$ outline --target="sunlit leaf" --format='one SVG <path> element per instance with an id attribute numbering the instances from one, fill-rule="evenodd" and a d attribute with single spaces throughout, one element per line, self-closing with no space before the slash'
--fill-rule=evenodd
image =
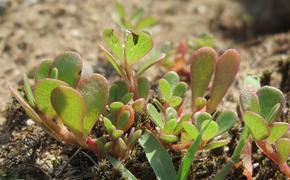
<path id="1" fill-rule="evenodd" d="M 217 141 L 214 141 L 205 145 L 204 148 L 205 149 L 210 150 L 218 148 L 224 146 L 230 142 L 230 140 L 221 140 Z"/>
<path id="2" fill-rule="evenodd" d="M 214 121 L 210 120 L 205 120 L 202 124 L 201 128 L 206 130 L 204 130 L 203 134 L 202 139 L 206 141 L 209 140 L 217 135 L 219 128 L 218 124 Z M 208 127 L 205 129 L 205 128 L 208 124 Z"/>
<path id="3" fill-rule="evenodd" d="M 212 113 L 216 108 L 226 93 L 228 89 L 234 80 L 238 71 L 240 63 L 240 56 L 239 52 L 233 49 L 228 49 L 230 50 L 227 50 L 220 56 L 218 62 L 217 60 L 216 68 L 214 76 L 213 84 L 210 92 L 211 96 L 207 104 L 207 112 Z"/>
<path id="4" fill-rule="evenodd" d="M 143 134 L 139 140 L 139 142 L 142 147 L 151 166 L 152 167 L 157 179 L 160 180 L 176 180 L 176 172 L 170 156 L 166 150 L 160 142 L 148 131 L 146 131 L 144 135 Z"/>
<path id="5" fill-rule="evenodd" d="M 165 124 L 164 128 L 164 132 L 169 134 L 173 133 L 173 132 L 177 125 L 177 120 L 173 118 L 174 119 L 169 119 Z"/>
<path id="6" fill-rule="evenodd" d="M 179 106 L 182 102 L 182 98 L 177 96 L 172 96 L 169 100 L 168 102 L 170 106 L 175 107 Z"/>
<path id="7" fill-rule="evenodd" d="M 235 112 L 231 111 L 223 111 L 218 117 L 216 121 L 218 123 L 219 129 L 218 134 L 222 134 L 229 130 L 234 124 L 236 121 L 238 117 L 237 116 Z"/>
<path id="8" fill-rule="evenodd" d="M 116 124 L 118 129 L 122 129 L 125 132 L 130 128 L 133 126 L 134 122 L 134 112 L 131 106 L 127 105 L 124 105 L 120 110 L 118 114 Z"/>
<path id="9" fill-rule="evenodd" d="M 268 143 L 271 144 L 272 144 L 284 135 L 288 130 L 288 123 L 282 122 L 274 122 L 271 126 L 270 130 L 270 134 L 267 139 Z"/>
<path id="10" fill-rule="evenodd" d="M 105 116 L 103 120 L 104 126 L 109 134 L 112 134 L 115 129 L 116 129 L 112 123 L 111 120 L 110 120 L 107 118 Z"/>
<path id="11" fill-rule="evenodd" d="M 165 54 L 161 54 L 157 52 L 154 51 L 158 51 L 154 49 L 150 52 L 156 52 L 152 54 L 150 58 L 145 61 L 140 65 L 139 66 L 139 67 L 136 73 L 136 77 L 139 77 L 147 70 L 152 66 L 162 61 L 163 59 L 164 61 Z"/>
<path id="12" fill-rule="evenodd" d="M 187 134 L 191 137 L 192 140 L 194 140 L 198 137 L 199 133 L 199 132 L 195 125 L 191 124 L 187 122 L 184 122 L 183 124 L 183 128 Z"/>
<path id="13" fill-rule="evenodd" d="M 191 118 L 192 114 L 186 114 L 182 116 L 180 120 L 179 120 L 177 125 L 174 131 L 174 134 L 179 134 L 181 131 L 183 127 L 183 122 L 187 122 L 187 121 L 191 120 Z"/>
<path id="14" fill-rule="evenodd" d="M 35 76 L 35 80 L 38 81 L 42 79 L 48 78 L 50 73 L 50 68 L 52 64 L 52 61 L 50 60 L 45 60 L 41 62 L 36 71 Z"/>
<path id="15" fill-rule="evenodd" d="M 156 125 L 162 129 L 164 128 L 164 126 L 165 122 L 163 121 L 161 116 L 157 110 L 154 106 L 155 105 L 149 104 L 147 105 L 147 109 L 149 113 L 149 114 L 151 117 L 151 119 L 155 125 Z"/>
<path id="16" fill-rule="evenodd" d="M 201 130 L 202 123 L 206 120 L 208 120 L 212 119 L 212 117 L 209 113 L 205 112 L 198 112 L 194 114 L 195 118 L 195 122 L 198 129 Z"/>
<path id="17" fill-rule="evenodd" d="M 66 126 L 68 127 L 74 132 L 78 134 L 82 134 L 83 130 L 83 119 L 86 112 L 86 109 L 85 102 L 82 96 L 79 92 L 72 88 L 67 86 L 59 86 L 52 91 L 51 96 L 51 102 L 55 111 L 56 111 L 58 115 Z"/>
<path id="18" fill-rule="evenodd" d="M 165 100 L 169 100 L 169 99 L 172 95 L 172 90 L 170 85 L 168 81 L 167 80 L 162 78 L 162 79 L 159 80 L 159 88 L 161 92 L 161 93 Z"/>
<path id="19" fill-rule="evenodd" d="M 168 107 L 166 110 L 166 120 L 175 119 L 177 118 L 177 114 L 178 115 L 176 110 L 172 107 Z"/>
<path id="20" fill-rule="evenodd" d="M 269 128 L 266 122 L 263 117 L 262 117 L 258 114 L 253 112 L 247 111 L 245 113 L 244 111 L 242 118 L 245 123 L 245 124 L 250 130 L 253 137 L 257 140 L 261 140 L 265 138 L 269 135 Z"/>
<path id="21" fill-rule="evenodd" d="M 74 52 L 64 52 L 56 57 L 52 64 L 51 69 L 56 68 L 57 68 L 58 72 L 58 79 L 67 82 L 70 86 L 74 87 L 76 86 L 80 78 L 81 73 L 82 69 L 82 61 L 80 55 Z"/>
<path id="22" fill-rule="evenodd" d="M 26 74 L 25 76 L 24 74 L 23 79 L 24 86 L 23 88 L 27 99 L 30 106 L 34 108 L 35 106 L 35 101 L 32 90 L 31 86 L 29 82 L 29 80 Z"/>
<path id="23" fill-rule="evenodd" d="M 278 152 L 279 159 L 284 162 L 287 161 L 290 154 L 290 139 L 284 138 L 282 138 L 278 140 L 275 146 Z"/>
<path id="24" fill-rule="evenodd" d="M 107 47 L 116 55 L 119 60 L 119 61 L 123 60 L 124 56 L 123 55 L 123 51 L 122 44 L 117 34 L 114 30 L 115 29 L 106 29 L 105 31 L 104 29 L 103 36 L 104 42 L 105 42 Z"/>
<path id="25" fill-rule="evenodd" d="M 164 142 L 169 143 L 174 143 L 178 141 L 178 137 L 174 135 L 168 134 L 163 134 L 158 137 Z"/>

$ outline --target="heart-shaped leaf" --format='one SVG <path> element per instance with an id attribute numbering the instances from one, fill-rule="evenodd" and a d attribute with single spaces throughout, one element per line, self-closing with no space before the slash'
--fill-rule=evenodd
<path id="1" fill-rule="evenodd" d="M 218 134 L 222 134 L 229 130 L 234 124 L 237 119 L 237 116 L 235 112 L 231 111 L 223 111 L 218 117 L 216 121 L 218 123 L 219 129 Z"/>
<path id="2" fill-rule="evenodd" d="M 207 120 L 213 119 L 211 115 L 209 113 L 205 112 L 197 112 L 197 114 L 196 112 L 194 116 L 195 116 L 194 120 L 195 118 L 195 122 L 196 124 L 198 129 L 201 130 L 201 127 L 204 121 Z"/>
<path id="3" fill-rule="evenodd" d="M 145 98 L 143 99 L 147 100 L 149 93 L 150 88 L 150 84 L 147 78 L 143 77 L 139 78 L 138 78 L 137 82 L 138 86 L 137 85 L 138 93 L 138 97 L 141 98 Z"/>
<path id="4" fill-rule="evenodd" d="M 144 32 L 141 32 L 137 34 L 131 31 L 130 32 L 127 38 L 127 40 L 125 45 L 125 49 L 126 59 L 127 63 L 132 64 L 136 62 L 142 58 L 152 49 L 153 45 L 152 39 L 151 39 L 150 35 Z"/>
<path id="5" fill-rule="evenodd" d="M 106 105 L 107 104 L 108 94 L 109 89 L 107 80 L 101 75 L 97 74 L 93 74 L 83 79 L 82 79 L 78 85 L 78 89 L 82 95 L 84 99 L 86 106 L 87 109 L 86 114 L 83 121 L 84 122 L 83 126 L 83 130 L 84 136 L 87 136 L 90 132 L 96 121 L 99 117 Z"/>
<path id="6" fill-rule="evenodd" d="M 273 107 L 277 104 L 280 104 L 280 112 L 283 107 L 285 102 L 285 100 L 283 94 L 281 91 L 273 87 L 268 86 L 264 86 L 257 91 L 258 99 L 259 97 L 260 107 L 260 113 L 262 117 L 269 121 L 271 115 L 271 111 Z M 277 118 L 278 117 L 281 112 L 277 114 Z"/>
<path id="7" fill-rule="evenodd" d="M 45 60 L 41 62 L 36 71 L 35 76 L 35 80 L 38 81 L 49 77 L 51 65 L 52 65 L 52 61 L 50 60 Z"/>
<path id="8" fill-rule="evenodd" d="M 107 47 L 115 54 L 120 61 L 124 58 L 123 53 L 122 43 L 121 42 L 119 38 L 118 37 L 118 36 L 114 30 L 115 29 L 106 29 L 105 31 L 104 29 L 103 36 L 104 42 L 105 42 Z"/>
<path id="9" fill-rule="evenodd" d="M 82 61 L 80 55 L 74 52 L 64 52 L 56 57 L 52 64 L 51 69 L 56 68 L 57 68 L 58 72 L 58 79 L 67 82 L 70 86 L 74 87 L 76 86 L 80 78 L 81 73 L 82 69 Z"/>
<path id="10" fill-rule="evenodd" d="M 214 121 L 210 120 L 206 120 L 202 123 L 201 128 L 202 129 L 203 129 L 208 125 L 207 129 L 205 129 L 203 134 L 202 136 L 202 140 L 206 140 L 205 141 L 209 140 L 217 135 L 219 128 L 218 124 Z"/>
<path id="11" fill-rule="evenodd" d="M 172 91 L 171 87 L 169 83 L 166 79 L 162 78 L 161 80 L 160 78 L 159 84 L 159 88 L 163 97 L 165 100 L 169 100 L 169 99 L 172 95 Z"/>
<path id="12" fill-rule="evenodd" d="M 238 71 L 240 63 L 240 56 L 239 52 L 233 49 L 229 49 L 222 54 L 217 62 L 214 77 L 213 83 L 210 94 L 211 96 L 208 102 L 207 103 L 207 112 L 212 113 L 216 108 L 226 93 L 228 89 L 234 80 Z"/>
<path id="13" fill-rule="evenodd" d="M 261 140 L 265 138 L 269 135 L 269 128 L 266 122 L 263 117 L 262 117 L 258 114 L 253 112 L 247 111 L 245 113 L 244 111 L 242 118 L 245 123 L 246 126 L 250 129 L 251 133 L 255 140 Z"/>
<path id="14" fill-rule="evenodd" d="M 82 134 L 83 130 L 83 125 L 84 127 L 83 121 L 84 115 L 85 117 L 86 109 L 85 102 L 82 96 L 79 92 L 72 88 L 67 86 L 60 86 L 56 88 L 51 92 L 51 102 L 54 109 L 65 125 L 69 127 L 74 133 L 78 134 Z"/>
<path id="15" fill-rule="evenodd" d="M 202 97 L 207 89 L 210 81 L 215 70 L 215 66 L 217 59 L 217 54 L 214 49 L 208 47 L 204 47 L 197 50 L 193 55 L 191 59 L 190 72 L 191 70 L 191 83 L 192 101 L 192 105 L 194 109 L 196 97 Z"/>
<path id="16" fill-rule="evenodd" d="M 156 125 L 160 128 L 163 129 L 164 127 L 165 122 L 163 120 L 161 116 L 155 107 L 155 106 L 149 103 L 147 106 L 147 108 L 148 112 L 151 117 L 151 119 L 155 125 Z"/>
<path id="17" fill-rule="evenodd" d="M 271 125 L 270 134 L 267 139 L 268 143 L 271 144 L 272 144 L 284 135 L 288 130 L 288 123 L 282 122 L 276 122 Z"/>
<path id="18" fill-rule="evenodd" d="M 53 79 L 44 79 L 39 81 L 38 82 L 34 88 L 34 95 L 36 104 L 39 110 L 44 114 L 46 118 L 51 119 L 55 117 L 56 113 L 51 103 L 51 93 L 55 88 L 60 86 L 63 85 L 67 85 L 65 82 Z"/>
<path id="19" fill-rule="evenodd" d="M 290 155 L 290 139 L 284 138 L 282 138 L 278 140 L 275 146 L 277 151 L 278 151 L 278 155 L 280 160 L 284 162 L 288 160 L 288 156 Z"/>
<path id="20" fill-rule="evenodd" d="M 214 141 L 205 145 L 204 148 L 205 149 L 210 150 L 218 148 L 224 146 L 230 142 L 230 140 L 221 140 L 217 141 Z"/>
<path id="21" fill-rule="evenodd" d="M 199 132 L 195 125 L 193 125 L 187 122 L 184 122 L 183 124 L 183 128 L 187 134 L 191 137 L 192 140 L 195 140 L 197 137 L 199 133 Z"/>

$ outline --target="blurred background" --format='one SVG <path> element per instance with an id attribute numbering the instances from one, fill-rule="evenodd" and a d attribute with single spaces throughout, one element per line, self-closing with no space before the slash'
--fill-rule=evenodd
<path id="1" fill-rule="evenodd" d="M 32 72 L 33 70 L 41 60 L 52 57 L 61 52 L 67 50 L 77 51 L 85 59 L 88 64 L 94 65 L 99 55 L 98 45 L 101 41 L 102 31 L 107 28 L 111 28 L 120 29 L 114 20 L 116 13 L 114 0 L 0 0 L 0 105 L 1 113 L 5 108 L 5 106 L 10 99 L 10 95 L 7 89 L 9 83 L 16 84 L 21 79 L 21 75 L 26 72 Z M 154 0 L 124 0 L 119 2 L 124 6 L 128 14 L 132 14 L 136 7 L 144 7 L 144 16 L 152 16 L 159 20 L 158 24 L 153 29 L 153 36 L 155 47 L 160 48 L 166 43 L 170 42 L 176 45 L 183 39 L 188 40 L 208 33 L 214 40 L 214 46 L 217 50 L 221 51 L 229 47 L 243 49 L 245 44 L 251 44 L 260 38 L 267 38 L 272 34 L 283 33 L 279 37 L 275 37 L 274 42 L 278 41 L 277 48 L 283 43 L 282 53 L 288 52 L 289 42 L 290 36 L 288 32 L 290 28 L 290 0 L 284 0 L 166 0 L 158 1 Z M 262 51 L 255 59 L 264 59 L 265 52 Z M 251 57 L 250 60 L 254 60 L 254 56 L 245 54 L 244 57 Z M 263 66 L 268 63 L 264 63 L 258 65 Z M 241 67 L 249 67 L 245 65 Z"/>

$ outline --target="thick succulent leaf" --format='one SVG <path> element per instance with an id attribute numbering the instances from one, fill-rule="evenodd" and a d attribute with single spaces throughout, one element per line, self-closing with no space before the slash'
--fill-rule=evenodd
<path id="1" fill-rule="evenodd" d="M 35 80 L 38 81 L 49 77 L 50 72 L 50 68 L 52 64 L 52 61 L 50 60 L 45 60 L 41 62 L 36 71 L 35 76 Z"/>
<path id="2" fill-rule="evenodd" d="M 39 81 L 38 82 L 34 88 L 34 92 L 35 102 L 39 110 L 43 113 L 45 117 L 51 119 L 55 117 L 56 113 L 51 103 L 51 93 L 55 88 L 60 86 L 63 85 L 67 85 L 65 82 L 53 79 L 44 79 Z"/>
<path id="3" fill-rule="evenodd" d="M 184 82 L 181 82 L 177 83 L 177 84 L 173 91 L 173 96 L 177 96 L 182 97 L 186 91 L 188 87 L 188 85 Z"/>
<path id="4" fill-rule="evenodd" d="M 101 45 L 99 44 L 100 49 L 105 53 L 107 59 L 111 64 L 120 76 L 124 78 L 126 77 L 125 74 L 125 73 L 120 64 L 119 65 L 119 61 L 115 59 L 115 57 L 106 49 Z"/>
<path id="5" fill-rule="evenodd" d="M 114 102 L 109 105 L 110 109 L 110 113 L 112 114 L 115 119 L 118 112 L 119 112 L 124 105 L 122 102 Z"/>
<path id="6" fill-rule="evenodd" d="M 191 137 L 192 140 L 194 140 L 198 137 L 199 133 L 199 132 L 195 125 L 191 124 L 187 122 L 184 122 L 183 124 L 183 128 L 187 134 Z"/>
<path id="7" fill-rule="evenodd" d="M 267 139 L 268 143 L 271 144 L 272 144 L 284 135 L 288 130 L 288 123 L 282 122 L 274 122 L 271 126 L 270 130 L 270 134 Z"/>
<path id="8" fill-rule="evenodd" d="M 109 92 L 108 84 L 107 80 L 101 75 L 97 74 L 93 74 L 81 80 L 78 85 L 78 89 L 82 95 L 84 99 L 86 106 L 87 111 L 86 112 L 83 122 L 83 130 L 84 136 L 88 135 L 93 127 L 96 121 L 99 117 L 100 115 L 103 111 L 107 103 L 108 97 L 108 90 Z"/>
<path id="9" fill-rule="evenodd" d="M 56 68 L 57 68 L 58 72 L 58 79 L 67 82 L 70 86 L 74 87 L 76 86 L 80 78 L 82 69 L 82 61 L 80 55 L 74 52 L 64 52 L 56 57 L 51 66 L 51 69 Z"/>
<path id="10" fill-rule="evenodd" d="M 51 92 L 51 102 L 54 109 L 65 125 L 68 127 L 74 132 L 78 134 L 82 134 L 83 130 L 83 119 L 85 115 L 86 111 L 86 107 L 85 102 L 82 96 L 79 92 L 72 88 L 67 86 L 60 86 L 56 88 Z"/>
<path id="11" fill-rule="evenodd" d="M 149 28 L 155 25 L 160 21 L 154 17 L 147 17 L 143 19 L 137 24 L 137 27 L 136 25 L 137 29 L 144 29 Z"/>
<path id="12" fill-rule="evenodd" d="M 119 129 L 116 129 L 112 131 L 112 138 L 115 140 L 122 136 L 124 132 L 123 131 Z"/>
<path id="13" fill-rule="evenodd" d="M 23 76 L 24 90 L 25 94 L 28 101 L 28 103 L 33 109 L 35 106 L 35 101 L 32 90 L 31 86 L 29 82 L 29 80 L 26 74 Z"/>
<path id="14" fill-rule="evenodd" d="M 116 125 L 117 129 L 125 129 L 126 126 L 129 120 L 130 114 L 130 112 L 128 111 L 123 111 L 120 115 L 117 121 Z"/>
<path id="15" fill-rule="evenodd" d="M 237 116 L 235 112 L 231 111 L 223 111 L 218 117 L 216 121 L 218 123 L 219 129 L 218 134 L 222 134 L 229 130 L 234 124 L 238 117 Z"/>
<path id="16" fill-rule="evenodd" d="M 269 128 L 264 118 L 262 117 L 258 114 L 253 112 L 247 111 L 245 113 L 244 111 L 242 118 L 245 123 L 246 126 L 250 129 L 251 133 L 255 140 L 262 140 L 268 136 L 269 134 Z"/>
<path id="17" fill-rule="evenodd" d="M 148 104 L 147 107 L 148 112 L 151 117 L 151 119 L 155 125 L 156 125 L 160 128 L 163 129 L 164 127 L 165 122 L 163 120 L 161 116 L 157 110 L 154 105 L 150 104 Z"/>
<path id="18" fill-rule="evenodd" d="M 128 83 L 124 80 L 117 80 L 113 82 L 115 83 L 114 84 L 118 85 L 119 89 L 119 91 L 120 97 L 126 94 L 127 92 L 128 94 L 129 88 Z"/>
<path id="19" fill-rule="evenodd" d="M 170 106 L 175 107 L 179 106 L 182 102 L 182 98 L 178 96 L 172 96 L 169 100 L 168 102 Z"/>
<path id="20" fill-rule="evenodd" d="M 130 148 L 131 149 L 137 142 L 141 136 L 142 134 L 142 130 L 140 129 L 136 131 L 129 137 L 128 142 L 128 148 Z"/>
<path id="21" fill-rule="evenodd" d="M 130 128 L 133 126 L 134 122 L 134 112 L 131 106 L 127 105 L 124 105 L 120 110 L 118 114 L 116 124 L 118 129 L 122 129 L 125 132 Z"/>
<path id="22" fill-rule="evenodd" d="M 109 118 L 104 117 L 103 121 L 105 129 L 106 129 L 109 134 L 112 134 L 115 129 L 116 129 L 114 125 L 112 124 L 111 120 L 107 119 Z"/>
<path id="23" fill-rule="evenodd" d="M 165 100 L 169 100 L 169 99 L 172 95 L 172 90 L 171 86 L 167 80 L 163 78 L 161 80 L 160 78 L 159 84 L 159 88 L 163 97 Z"/>
<path id="24" fill-rule="evenodd" d="M 117 57 L 120 61 L 124 58 L 123 53 L 122 43 L 121 42 L 117 34 L 114 30 L 115 29 L 105 29 L 103 33 L 103 39 L 106 44 L 106 45 Z"/>
<path id="25" fill-rule="evenodd" d="M 177 125 L 177 121 L 174 117 L 173 119 L 169 119 L 165 124 L 164 128 L 164 132 L 169 134 L 173 133 L 173 132 Z"/>
<path id="26" fill-rule="evenodd" d="M 135 93 L 128 93 L 126 94 L 120 98 L 120 101 L 125 104 L 126 104 L 133 98 L 134 94 Z"/>
<path id="27" fill-rule="evenodd" d="M 149 93 L 150 88 L 150 84 L 147 78 L 143 77 L 139 78 L 138 78 L 137 82 L 138 86 L 137 85 L 138 93 L 138 97 L 141 98 L 145 98 L 143 99 L 147 100 Z"/>
<path id="28" fill-rule="evenodd" d="M 247 76 L 244 81 L 244 88 L 246 89 L 250 88 L 256 90 L 257 90 L 261 87 L 260 83 L 260 79 L 256 77 L 252 76 Z"/>
<path id="29" fill-rule="evenodd" d="M 241 108 L 245 111 L 250 111 L 258 113 L 260 112 L 260 106 L 258 97 L 256 93 L 256 92 L 250 89 L 244 89 L 241 91 L 240 100 L 241 104 Z"/>
<path id="30" fill-rule="evenodd" d="M 205 112 L 197 112 L 197 114 L 196 112 L 194 116 L 195 116 L 194 120 L 195 118 L 195 122 L 198 129 L 201 130 L 202 123 L 206 120 L 208 120 L 213 119 L 211 115 L 209 113 Z"/>
<path id="31" fill-rule="evenodd" d="M 152 167 L 157 179 L 160 180 L 176 180 L 176 172 L 170 156 L 166 149 L 163 146 L 149 131 L 147 131 L 143 134 L 139 140 L 139 143 L 142 147 L 151 166 Z"/>
<path id="32" fill-rule="evenodd" d="M 226 51 L 220 56 L 218 61 L 216 65 L 216 69 L 215 71 L 213 83 L 210 94 L 211 96 L 207 104 L 207 112 L 212 113 L 216 108 L 226 93 L 228 89 L 234 80 L 238 71 L 240 63 L 240 56 L 239 52 L 233 49 L 230 49 Z"/>
<path id="33" fill-rule="evenodd" d="M 9 86 L 9 89 L 13 97 L 17 98 L 16 99 L 20 104 L 26 112 L 30 118 L 36 122 L 41 123 L 42 121 L 40 117 L 35 111 L 24 99 L 16 90 Z"/>
<path id="34" fill-rule="evenodd" d="M 144 72 L 154 65 L 160 62 L 165 59 L 165 54 L 161 54 L 156 52 L 157 53 L 155 53 L 141 65 L 140 64 L 136 74 L 136 77 L 140 77 Z M 158 51 L 153 49 L 152 51 Z"/>
<path id="35" fill-rule="evenodd" d="M 109 103 L 119 101 L 120 101 L 122 100 L 120 99 L 128 93 L 128 85 L 126 81 L 122 80 L 116 80 L 118 81 L 114 81 L 114 82 L 110 88 L 109 93 Z"/>
<path id="36" fill-rule="evenodd" d="M 165 74 L 163 78 L 169 82 L 171 89 L 174 89 L 179 81 L 180 80 L 179 76 L 176 72 L 172 71 L 168 72 Z"/>
<path id="37" fill-rule="evenodd" d="M 218 124 L 214 121 L 210 120 L 205 120 L 202 124 L 201 128 L 203 129 L 208 125 L 207 129 L 205 129 L 203 134 L 202 139 L 206 141 L 209 140 L 217 135 L 219 128 Z"/>
<path id="38" fill-rule="evenodd" d="M 281 91 L 273 87 L 267 86 L 263 86 L 265 87 L 260 88 L 257 92 L 260 104 L 260 115 L 268 121 L 269 121 L 271 115 L 271 111 L 272 109 L 276 104 L 280 104 L 280 110 L 279 108 L 280 112 L 283 107 L 285 102 L 285 100 L 283 94 Z M 277 113 L 277 115 L 278 117 L 280 113 Z"/>
<path id="39" fill-rule="evenodd" d="M 152 39 L 151 39 L 150 35 L 144 32 L 141 32 L 137 34 L 132 32 L 130 32 L 127 38 L 126 44 L 125 45 L 125 49 L 126 59 L 127 63 L 132 64 L 136 62 L 142 58 L 152 49 L 153 45 Z"/>
<path id="40" fill-rule="evenodd" d="M 178 115 L 176 110 L 172 107 L 168 107 L 166 110 L 166 120 L 175 119 L 177 118 L 177 114 Z"/>
<path id="41" fill-rule="evenodd" d="M 137 179 L 123 164 L 119 161 L 111 156 L 107 156 L 108 159 L 114 167 L 115 168 L 119 170 L 121 170 L 119 171 L 123 174 L 122 175 L 125 179 L 132 180 L 137 180 Z"/>
<path id="42" fill-rule="evenodd" d="M 215 70 L 215 66 L 217 59 L 217 54 L 215 50 L 211 48 L 207 47 L 203 47 L 205 48 L 198 49 L 192 57 L 191 62 L 190 68 L 191 74 L 191 83 L 192 101 L 192 105 L 195 106 L 195 101 L 197 97 L 202 97 L 207 89 L 210 81 Z"/>
<path id="43" fill-rule="evenodd" d="M 49 76 L 50 78 L 54 79 L 58 79 L 58 70 L 55 66 L 53 69 L 51 69 Z"/>
<path id="44" fill-rule="evenodd" d="M 192 114 L 186 114 L 182 116 L 180 120 L 179 120 L 177 125 L 174 131 L 175 136 L 176 135 L 180 133 L 183 127 L 183 123 L 188 121 L 192 119 L 191 118 Z"/>
<path id="45" fill-rule="evenodd" d="M 282 138 L 278 140 L 275 146 L 278 153 L 279 159 L 284 162 L 287 161 L 290 154 L 290 139 L 284 138 Z"/>
<path id="46" fill-rule="evenodd" d="M 221 140 L 217 141 L 214 141 L 205 145 L 204 148 L 205 149 L 210 150 L 218 148 L 224 146 L 230 142 L 230 140 Z"/>
<path id="47" fill-rule="evenodd" d="M 163 134 L 158 137 L 164 142 L 169 143 L 174 143 L 178 141 L 178 137 L 174 135 L 168 134 Z"/>
<path id="48" fill-rule="evenodd" d="M 140 98 L 136 100 L 135 100 L 133 104 L 132 103 L 132 107 L 135 112 L 139 112 L 139 113 L 143 112 L 143 110 L 145 106 L 146 101 L 145 100 L 144 98 Z"/>

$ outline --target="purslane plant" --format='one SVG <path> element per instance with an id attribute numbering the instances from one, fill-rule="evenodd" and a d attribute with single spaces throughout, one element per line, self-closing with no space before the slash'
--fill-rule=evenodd
<path id="1" fill-rule="evenodd" d="M 102 75 L 94 74 L 88 76 L 81 79 L 82 64 L 81 57 L 77 54 L 73 52 L 66 52 L 57 56 L 54 61 L 48 60 L 43 61 L 39 66 L 35 75 L 35 82 L 32 88 L 26 76 L 24 76 L 24 89 L 26 100 L 12 88 L 10 88 L 13 95 L 19 102 L 31 118 L 47 132 L 51 136 L 60 141 L 80 146 L 85 149 L 88 149 L 100 156 L 104 156 L 108 154 L 121 159 L 125 157 L 136 142 L 141 134 L 141 130 L 134 131 L 132 128 L 129 134 L 128 130 L 132 127 L 134 120 L 134 113 L 133 109 L 130 105 L 119 102 L 110 102 L 108 111 L 108 100 L 113 96 L 109 91 L 109 85 L 106 79 Z M 102 122 L 108 133 L 107 137 L 104 133 L 104 137 L 92 138 L 91 131 L 98 119 L 102 119 Z"/>

